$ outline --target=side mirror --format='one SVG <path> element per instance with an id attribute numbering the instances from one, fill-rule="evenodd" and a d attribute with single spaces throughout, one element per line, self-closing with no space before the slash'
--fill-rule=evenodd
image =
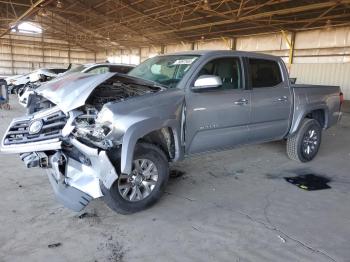
<path id="1" fill-rule="evenodd" d="M 194 87 L 192 87 L 192 90 L 196 92 L 197 91 L 205 90 L 210 89 L 214 89 L 219 87 L 222 86 L 222 81 L 220 77 L 213 75 L 203 75 L 199 77 L 198 77 L 194 84 Z"/>

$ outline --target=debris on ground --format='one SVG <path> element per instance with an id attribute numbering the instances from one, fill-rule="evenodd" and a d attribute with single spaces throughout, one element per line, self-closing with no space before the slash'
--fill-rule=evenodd
<path id="1" fill-rule="evenodd" d="M 290 183 L 304 190 L 309 191 L 320 190 L 324 189 L 328 189 L 332 188 L 327 184 L 331 181 L 329 178 L 323 176 L 311 174 L 306 174 L 304 175 L 300 175 L 293 177 L 285 177 L 285 180 Z"/>
<path id="2" fill-rule="evenodd" d="M 54 248 L 58 247 L 62 245 L 60 242 L 56 242 L 58 243 L 49 244 L 48 247 L 49 248 Z"/>
<path id="3" fill-rule="evenodd" d="M 199 232 L 201 232 L 198 228 L 192 225 L 191 227 L 195 230 Z"/>
<path id="4" fill-rule="evenodd" d="M 285 237 L 284 239 L 282 236 L 278 235 L 278 237 L 281 241 L 282 243 L 286 243 Z"/>
<path id="5" fill-rule="evenodd" d="M 210 171 L 208 171 L 208 174 L 212 176 L 217 178 L 219 176 Z"/>
<path id="6" fill-rule="evenodd" d="M 178 170 L 171 170 L 170 172 L 170 176 L 171 178 L 175 178 L 182 177 L 185 173 L 185 172 Z"/>
<path id="7" fill-rule="evenodd" d="M 244 169 L 238 169 L 240 170 L 236 170 L 235 173 L 236 174 L 243 174 L 245 172 Z"/>
<path id="8" fill-rule="evenodd" d="M 80 219 L 87 218 L 92 218 L 97 217 L 99 216 L 95 213 L 83 212 L 85 213 L 83 213 L 77 217 Z"/>
<path id="9" fill-rule="evenodd" d="M 105 243 L 101 243 L 98 247 L 97 249 L 99 253 L 103 254 L 104 258 L 104 261 L 113 262 L 119 262 L 124 261 L 125 251 L 124 247 L 117 241 L 110 241 L 114 238 L 109 238 L 107 242 Z"/>

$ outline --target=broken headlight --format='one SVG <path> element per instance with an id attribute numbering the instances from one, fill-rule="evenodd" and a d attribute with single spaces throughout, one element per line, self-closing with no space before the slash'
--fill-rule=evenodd
<path id="1" fill-rule="evenodd" d="M 101 123 L 96 123 L 96 119 L 98 111 L 93 108 L 85 108 L 84 113 L 75 119 L 75 135 L 80 138 L 87 140 L 92 143 L 100 147 L 105 148 L 111 146 L 112 142 L 107 139 L 107 136 L 111 133 L 112 129 L 109 123 L 99 124 Z"/>
<path id="2" fill-rule="evenodd" d="M 108 126 L 104 125 L 97 124 L 87 125 L 83 124 L 81 125 L 77 125 L 76 127 L 76 131 L 79 136 L 83 136 L 94 141 L 101 141 L 106 138 L 106 137 L 111 131 L 111 130 Z"/>

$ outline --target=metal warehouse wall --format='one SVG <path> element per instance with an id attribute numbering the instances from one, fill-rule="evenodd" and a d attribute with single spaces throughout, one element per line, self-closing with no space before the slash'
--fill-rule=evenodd
<path id="1" fill-rule="evenodd" d="M 350 63 L 330 63 L 310 64 L 305 64 L 292 64 L 290 73 L 291 77 L 297 77 L 297 83 L 314 84 L 318 84 L 333 85 L 340 86 L 345 96 L 345 99 L 350 100 Z"/>
<path id="2" fill-rule="evenodd" d="M 69 43 L 55 39 L 46 39 L 46 38 L 23 35 L 13 35 L 9 36 L 6 36 L 0 39 L 0 75 L 4 76 L 8 75 L 25 74 L 39 68 L 48 68 L 52 67 L 59 68 L 66 68 L 70 63 L 79 64 L 93 62 L 96 60 L 95 53 L 82 49 L 70 46 Z"/>
<path id="3" fill-rule="evenodd" d="M 205 36 L 195 42 L 184 42 L 162 46 L 153 45 L 149 47 L 135 48 L 120 50 L 115 50 L 107 48 L 96 53 L 84 49 L 74 48 L 64 41 L 27 36 L 9 36 L 0 39 L 0 75 L 6 75 L 27 73 L 37 68 L 44 67 L 66 67 L 70 63 L 87 63 L 96 61 L 101 62 L 108 60 L 115 63 L 137 64 L 146 59 L 162 53 L 170 53 L 191 50 L 208 50 L 213 49 L 249 51 L 265 53 L 280 56 L 287 64 L 289 59 L 289 43 L 292 39 L 292 33 L 278 33 L 252 36 L 226 37 L 206 41 Z M 298 78 L 298 83 L 322 84 L 331 84 L 340 85 L 345 95 L 346 99 L 350 99 L 349 77 L 350 73 L 350 27 L 329 28 L 298 32 L 295 35 L 293 63 L 290 67 L 291 75 Z"/>

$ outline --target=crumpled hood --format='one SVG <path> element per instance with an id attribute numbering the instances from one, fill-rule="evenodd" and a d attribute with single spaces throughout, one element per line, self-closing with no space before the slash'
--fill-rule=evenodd
<path id="1" fill-rule="evenodd" d="M 79 107 L 83 106 L 93 90 L 99 85 L 116 74 L 116 73 L 93 74 L 83 73 L 75 73 L 65 76 L 59 77 L 41 85 L 35 92 L 49 100 L 58 106 L 62 111 L 66 113 L 70 111 Z"/>

